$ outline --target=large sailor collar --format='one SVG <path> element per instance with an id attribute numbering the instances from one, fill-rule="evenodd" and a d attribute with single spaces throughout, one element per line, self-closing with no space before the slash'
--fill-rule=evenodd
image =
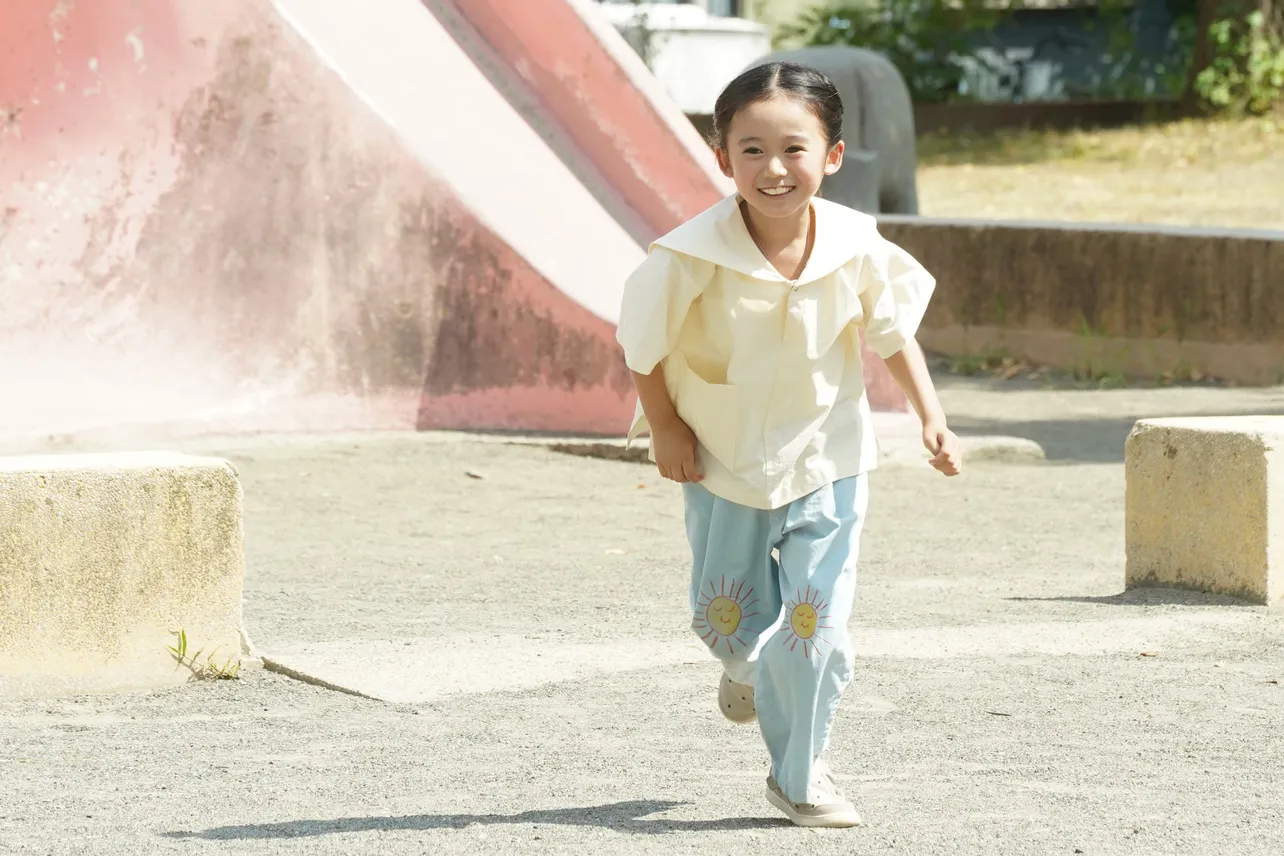
<path id="1" fill-rule="evenodd" d="M 738 193 L 725 198 L 703 212 L 652 243 L 651 248 L 660 247 L 732 270 L 753 278 L 801 286 L 828 276 L 855 259 L 867 255 L 879 241 L 875 218 L 838 204 L 818 198 L 810 200 L 815 222 L 815 232 L 811 254 L 798 280 L 789 280 L 769 263 L 750 234 L 740 209 L 742 198 Z"/>

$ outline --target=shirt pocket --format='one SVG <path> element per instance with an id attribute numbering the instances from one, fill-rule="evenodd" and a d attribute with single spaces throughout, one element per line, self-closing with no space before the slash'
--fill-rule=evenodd
<path id="1" fill-rule="evenodd" d="M 740 429 L 740 390 L 734 385 L 710 383 L 684 364 L 679 380 L 675 406 L 679 415 L 693 431 L 703 448 L 728 469 L 736 470 Z"/>

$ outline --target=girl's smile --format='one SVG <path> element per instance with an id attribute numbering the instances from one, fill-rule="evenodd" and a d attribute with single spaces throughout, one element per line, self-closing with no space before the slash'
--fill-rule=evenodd
<path id="1" fill-rule="evenodd" d="M 841 168 L 844 145 L 841 141 L 830 143 L 824 126 L 813 108 L 806 103 L 788 95 L 774 95 L 751 102 L 736 113 L 727 129 L 723 146 L 717 150 L 718 163 L 723 172 L 735 182 L 738 191 L 752 209 L 750 215 L 767 221 L 796 220 L 800 223 L 807 218 L 807 203 L 818 191 L 825 176 Z M 789 228 L 783 223 L 756 222 L 759 234 L 767 235 L 779 228 Z"/>

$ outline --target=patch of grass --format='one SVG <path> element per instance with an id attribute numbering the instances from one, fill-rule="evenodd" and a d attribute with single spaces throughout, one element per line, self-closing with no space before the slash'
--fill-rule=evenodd
<path id="1" fill-rule="evenodd" d="M 1182 165 L 1207 164 L 1274 158 L 1284 144 L 1284 117 L 1259 117 L 1239 119 L 1209 120 L 1195 119 L 1150 123 L 1116 129 L 1053 131 L 1021 129 L 1002 130 L 985 134 L 933 132 L 918 138 L 918 159 L 922 166 L 977 165 L 1011 165 L 1078 162 L 1114 163 L 1155 162 Z"/>
<path id="2" fill-rule="evenodd" d="M 978 354 L 959 354 L 953 355 L 935 354 L 931 355 L 932 364 L 935 369 L 959 376 L 987 376 L 1000 380 L 1010 380 L 1018 378 L 1040 381 L 1047 373 L 1047 369 L 1015 357 L 1000 349 L 992 349 Z"/>
<path id="3" fill-rule="evenodd" d="M 951 373 L 964 376 L 973 376 L 991 372 L 1004 366 L 1005 360 L 1012 362 L 1002 351 L 992 350 L 981 354 L 969 354 L 953 355 L 948 358 L 950 360 L 949 369 Z"/>
<path id="4" fill-rule="evenodd" d="M 1130 385 L 1129 380 L 1125 375 L 1117 371 L 1095 367 L 1089 363 L 1082 366 L 1076 366 L 1069 374 L 1076 380 L 1081 381 L 1100 389 L 1115 389 L 1124 388 Z"/>
<path id="5" fill-rule="evenodd" d="M 929 366 L 933 373 L 970 377 L 982 377 L 999 382 L 1010 382 L 1019 387 L 1035 387 L 1051 389 L 1100 389 L 1149 388 L 1167 386 L 1235 386 L 1232 382 L 1206 376 L 1184 364 L 1156 377 L 1129 376 L 1117 370 L 1088 362 L 1064 370 L 1037 364 L 995 351 L 983 354 L 951 355 L 935 352 L 928 352 Z"/>
<path id="6" fill-rule="evenodd" d="M 919 140 L 918 188 L 921 214 L 933 217 L 1008 221 L 1103 222 L 1284 230 L 1284 117 L 1209 121 L 1189 120 L 1096 131 L 1006 131 L 983 135 L 929 135 Z"/>
<path id="7" fill-rule="evenodd" d="M 1157 380 L 1160 385 L 1193 385 L 1202 384 L 1209 380 L 1204 374 L 1183 360 L 1173 370 L 1161 374 Z"/>
<path id="8" fill-rule="evenodd" d="M 229 658 L 221 664 L 214 660 L 214 654 L 218 651 L 217 647 L 208 654 L 204 662 L 199 662 L 204 649 L 199 650 L 194 654 L 188 655 L 188 641 L 184 628 L 175 633 L 177 639 L 175 644 L 167 649 L 176 660 L 180 668 L 186 667 L 194 680 L 231 680 L 239 677 L 240 664 Z"/>

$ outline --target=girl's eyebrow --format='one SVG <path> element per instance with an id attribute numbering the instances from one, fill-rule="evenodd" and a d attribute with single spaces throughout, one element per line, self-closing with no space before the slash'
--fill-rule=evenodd
<path id="1" fill-rule="evenodd" d="M 782 138 L 788 142 L 806 142 L 809 138 L 802 134 L 792 134 Z M 761 138 L 756 136 L 741 137 L 737 144 L 743 145 L 752 142 L 761 142 Z"/>

